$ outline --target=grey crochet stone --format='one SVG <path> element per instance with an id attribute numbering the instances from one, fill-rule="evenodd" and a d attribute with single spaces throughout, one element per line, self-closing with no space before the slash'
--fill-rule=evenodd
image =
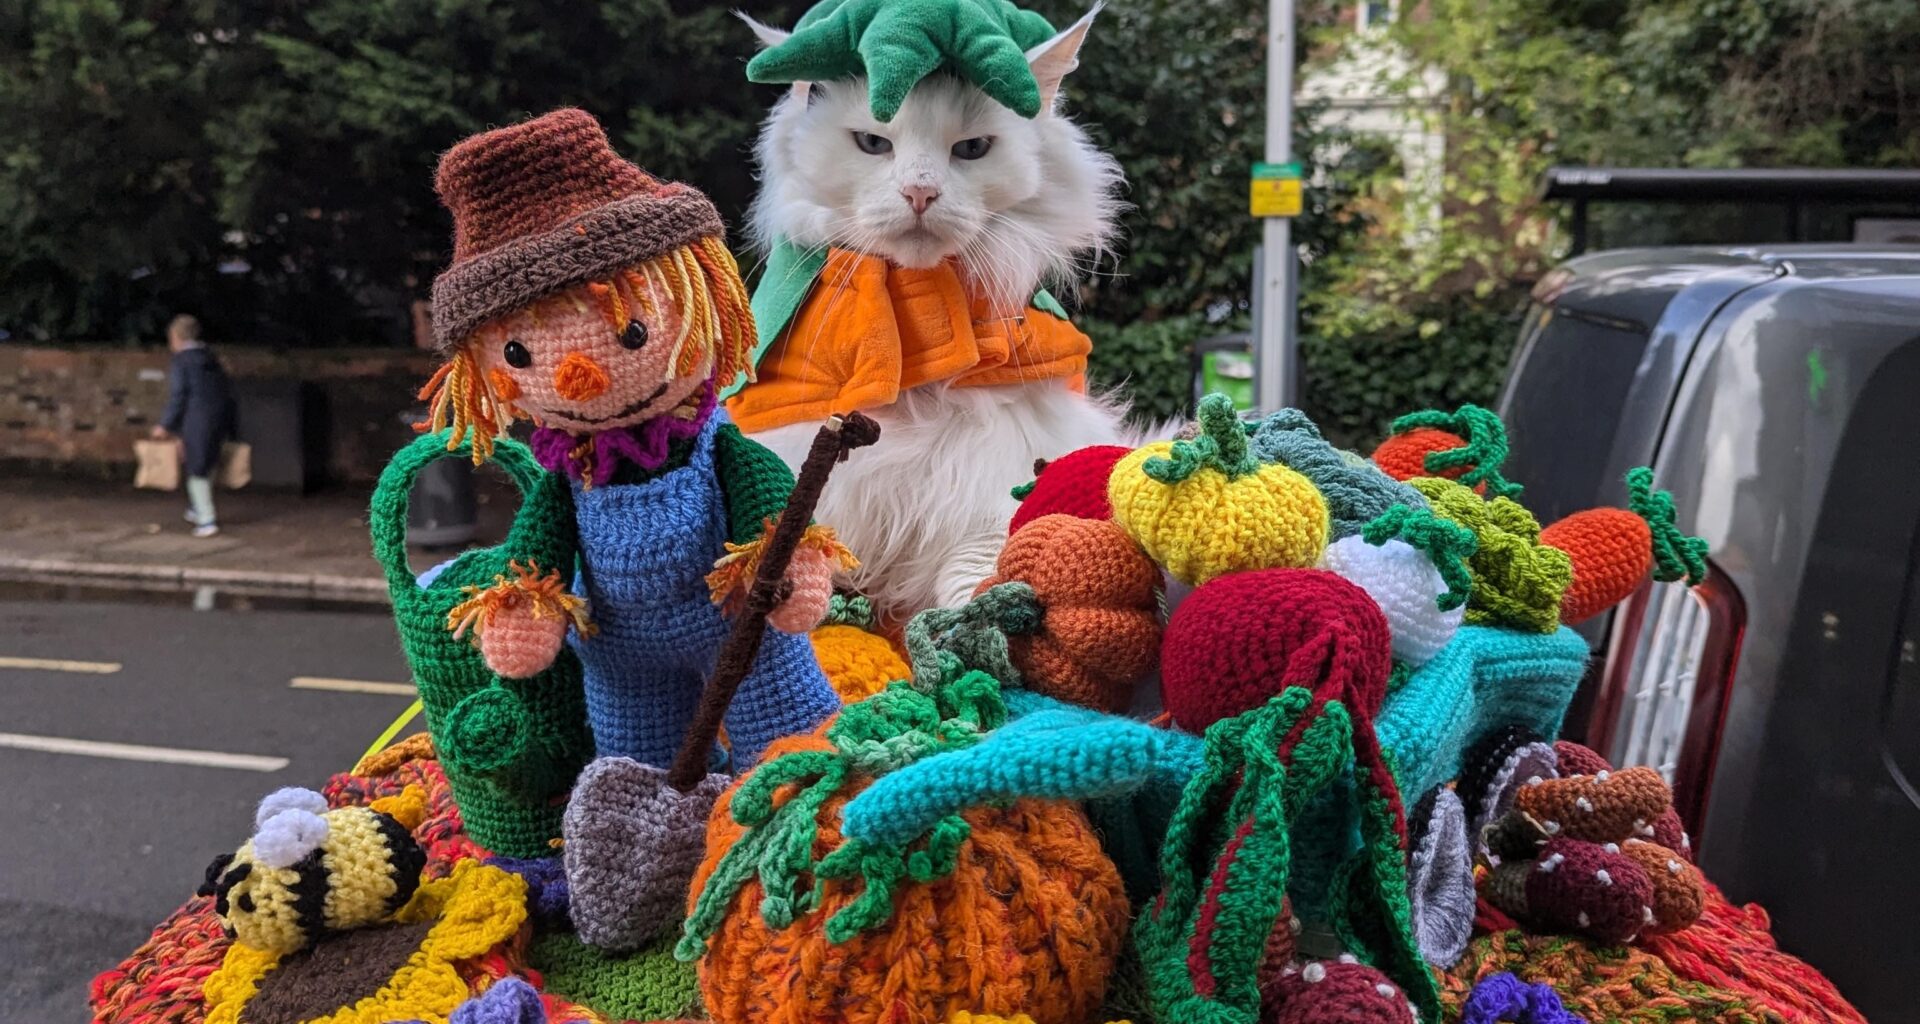
<path id="1" fill-rule="evenodd" d="M 591 762 L 577 779 L 563 820 L 564 860 L 571 901 L 570 916 L 581 942 L 615 951 L 630 951 L 679 926 L 684 918 L 690 884 L 704 852 L 706 825 L 715 803 L 731 780 L 724 774 L 709 774 L 692 792 L 680 793 L 667 782 L 667 771 L 626 757 L 604 757 Z"/>
<path id="2" fill-rule="evenodd" d="M 1418 804 L 1411 823 L 1409 881 L 1413 931 L 1422 957 L 1435 966 L 1450 968 L 1461 958 L 1471 938 L 1476 903 L 1472 857 L 1464 807 L 1454 791 L 1442 784 Z"/>

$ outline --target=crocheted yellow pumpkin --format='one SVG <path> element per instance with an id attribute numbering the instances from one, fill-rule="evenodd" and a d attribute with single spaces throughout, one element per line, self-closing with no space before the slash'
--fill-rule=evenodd
<path id="1" fill-rule="evenodd" d="M 847 623 L 832 623 L 816 628 L 809 636 L 822 671 L 844 703 L 855 703 L 883 690 L 891 681 L 908 678 L 912 670 L 886 638 L 858 625 Z"/>
<path id="2" fill-rule="evenodd" d="M 1329 534 L 1329 514 L 1324 498 L 1306 477 L 1280 464 L 1261 464 L 1250 454 L 1244 429 L 1226 395 L 1209 395 L 1199 404 L 1200 436 L 1191 441 L 1155 442 L 1122 459 L 1110 477 L 1109 494 L 1115 520 L 1174 578 L 1193 586 L 1231 572 L 1272 568 L 1313 566 L 1323 551 Z"/>

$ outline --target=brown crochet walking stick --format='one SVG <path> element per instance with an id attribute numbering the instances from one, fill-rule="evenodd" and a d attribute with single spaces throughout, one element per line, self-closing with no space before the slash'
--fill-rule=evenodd
<path id="1" fill-rule="evenodd" d="M 725 713 L 759 652 L 770 613 L 791 594 L 791 585 L 783 578 L 799 543 L 808 526 L 833 467 L 855 449 L 871 445 L 879 439 L 879 424 L 857 411 L 843 417 L 833 417 L 816 435 L 786 506 L 772 531 L 741 609 L 721 649 L 687 735 L 668 774 L 668 782 L 681 793 L 692 791 L 706 776 L 709 758 Z"/>

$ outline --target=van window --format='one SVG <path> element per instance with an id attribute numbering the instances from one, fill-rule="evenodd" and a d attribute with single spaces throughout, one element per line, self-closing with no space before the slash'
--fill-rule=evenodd
<path id="1" fill-rule="evenodd" d="M 1565 309 L 1535 304 L 1527 319 L 1506 394 L 1505 417 L 1511 436 L 1511 453 L 1504 475 L 1525 486 L 1524 501 L 1543 525 L 1596 504 L 1608 481 L 1603 480 L 1616 427 L 1650 335 L 1646 329 L 1626 321 L 1605 320 Z"/>

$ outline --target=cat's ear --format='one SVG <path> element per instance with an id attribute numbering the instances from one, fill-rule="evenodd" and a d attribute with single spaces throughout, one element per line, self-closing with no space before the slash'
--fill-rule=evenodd
<path id="1" fill-rule="evenodd" d="M 732 12 L 751 29 L 763 48 L 771 48 L 784 42 L 791 36 L 791 32 L 766 25 L 742 11 Z"/>
<path id="2" fill-rule="evenodd" d="M 1062 80 L 1079 65 L 1077 56 L 1094 19 L 1105 4 L 1097 4 L 1067 29 L 1026 52 L 1026 57 L 1040 91 L 1042 111 L 1051 110 L 1055 102 Z"/>

